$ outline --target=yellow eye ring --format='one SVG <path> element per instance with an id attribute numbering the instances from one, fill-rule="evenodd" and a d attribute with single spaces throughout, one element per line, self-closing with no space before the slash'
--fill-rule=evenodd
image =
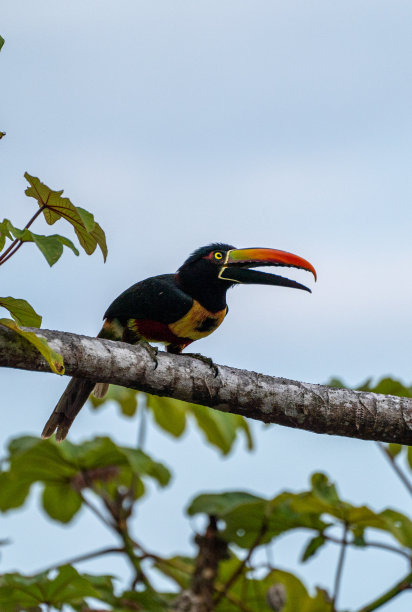
<path id="1" fill-rule="evenodd" d="M 214 254 L 214 258 L 218 260 L 221 260 L 223 258 L 223 254 L 221 252 L 217 252 Z"/>

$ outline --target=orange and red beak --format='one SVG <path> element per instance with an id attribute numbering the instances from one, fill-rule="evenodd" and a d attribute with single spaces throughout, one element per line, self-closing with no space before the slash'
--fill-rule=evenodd
<path id="1" fill-rule="evenodd" d="M 254 284 L 275 285 L 296 288 L 312 292 L 309 288 L 295 281 L 273 274 L 250 270 L 250 268 L 264 266 L 275 266 L 292 267 L 306 270 L 312 273 L 316 281 L 317 276 L 314 267 L 306 260 L 294 254 L 278 250 L 265 248 L 248 248 L 244 249 L 232 249 L 227 251 L 225 260 L 219 275 L 220 279 L 245 284 Z"/>

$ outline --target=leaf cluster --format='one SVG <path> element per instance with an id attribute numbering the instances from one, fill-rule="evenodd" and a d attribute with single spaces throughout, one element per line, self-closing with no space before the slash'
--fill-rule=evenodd
<path id="1" fill-rule="evenodd" d="M 42 507 L 49 517 L 62 523 L 70 522 L 85 502 L 84 491 L 89 490 L 109 503 L 118 503 L 125 492 L 130 500 L 141 498 L 145 492 L 145 480 L 151 479 L 161 486 L 166 486 L 170 479 L 170 471 L 163 465 L 153 460 L 141 450 L 119 446 L 107 437 L 96 438 L 78 445 L 66 441 L 60 445 L 51 440 L 40 440 L 36 437 L 27 436 L 11 440 L 5 461 L 7 468 L 0 473 L 0 511 L 5 512 L 23 505 L 33 484 L 37 482 L 43 484 L 42 497 Z"/>
<path id="2" fill-rule="evenodd" d="M 194 421 L 209 443 L 220 451 L 223 455 L 227 455 L 232 449 L 239 434 L 244 434 L 249 451 L 253 448 L 253 441 L 251 431 L 246 419 L 242 416 L 213 410 L 213 409 L 171 398 L 161 397 L 138 392 L 134 390 L 114 385 L 110 385 L 108 393 L 104 399 L 100 399 L 90 396 L 90 403 L 96 410 L 110 402 L 117 403 L 123 416 L 134 417 L 140 404 L 140 410 L 149 410 L 153 417 L 154 421 L 159 428 L 176 439 L 182 437 L 186 430 L 190 418 Z"/>
<path id="3" fill-rule="evenodd" d="M 63 247 L 68 247 L 75 255 L 79 255 L 79 251 L 70 239 L 59 234 L 42 235 L 32 232 L 29 228 L 39 214 L 43 213 L 47 224 L 52 225 L 60 219 L 66 220 L 73 228 L 81 246 L 89 256 L 99 246 L 105 261 L 107 256 L 107 248 L 105 234 L 90 212 L 73 204 L 68 198 L 62 197 L 63 191 L 56 191 L 51 189 L 36 177 L 30 175 L 26 172 L 24 176 L 30 185 L 25 192 L 27 196 L 35 199 L 39 208 L 23 229 L 16 228 L 9 219 L 5 218 L 0 224 L 0 266 L 17 252 L 22 245 L 28 242 L 35 243 L 51 267 L 57 262 L 63 253 Z M 46 341 L 37 337 L 34 333 L 24 330 L 19 326 L 40 327 L 42 318 L 26 300 L 10 297 L 0 297 L 0 306 L 8 310 L 13 319 L 0 319 L 0 324 L 10 328 L 36 347 L 49 364 L 53 372 L 60 374 L 64 374 L 64 369 L 62 357 L 50 349 Z M 5 248 L 8 239 L 11 243 Z"/>

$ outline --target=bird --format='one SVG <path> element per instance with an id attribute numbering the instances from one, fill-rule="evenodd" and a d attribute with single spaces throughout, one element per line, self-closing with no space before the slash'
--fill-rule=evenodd
<path id="1" fill-rule="evenodd" d="M 119 295 L 105 311 L 103 326 L 97 337 L 135 344 L 142 343 L 154 354 L 155 349 L 148 342 L 163 343 L 169 353 L 179 354 L 190 344 L 211 334 L 220 326 L 228 312 L 226 294 L 228 289 L 239 284 L 254 284 L 279 286 L 299 289 L 311 292 L 309 288 L 293 280 L 274 274 L 250 269 L 255 267 L 270 266 L 298 268 L 311 272 L 316 282 L 316 269 L 306 260 L 294 254 L 276 249 L 255 247 L 239 249 L 224 243 L 213 243 L 195 250 L 174 274 L 164 274 L 151 277 L 136 283 Z M 105 397 L 109 384 L 73 377 L 54 409 L 42 432 L 42 438 L 50 438 L 56 430 L 56 441 L 64 440 L 75 418 L 93 390 L 95 397 Z M 194 355 L 209 362 L 208 358 Z"/>

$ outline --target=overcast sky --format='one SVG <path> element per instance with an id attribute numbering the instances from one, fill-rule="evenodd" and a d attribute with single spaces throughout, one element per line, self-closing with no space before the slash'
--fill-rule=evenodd
<path id="1" fill-rule="evenodd" d="M 350 384 L 390 374 L 412 383 L 411 192 L 412 80 L 411 3 L 403 0 L 354 2 L 251 0 L 146 1 L 138 0 L 72 2 L 2 0 L 0 11 L 0 34 L 7 40 L 0 55 L 1 96 L 0 129 L 8 134 L 0 143 L 1 213 L 22 228 L 34 211 L 34 202 L 24 196 L 26 170 L 93 213 L 106 232 L 110 254 L 104 266 L 100 255 L 76 257 L 70 252 L 53 268 L 28 244 L 2 270 L 2 295 L 27 298 L 43 317 L 43 327 L 95 335 L 107 305 L 126 287 L 147 276 L 176 270 L 193 249 L 213 241 L 226 241 L 239 247 L 262 246 L 292 251 L 311 261 L 319 273 L 316 286 L 307 273 L 291 271 L 289 276 L 311 285 L 314 294 L 270 287 L 239 287 L 229 294 L 230 315 L 217 332 L 194 347 L 217 362 L 319 384 L 337 374 Z M 371 443 L 319 436 L 278 427 L 263 432 L 255 425 L 259 450 L 250 456 L 239 446 L 233 456 L 223 462 L 212 449 L 200 447 L 197 432 L 178 444 L 151 430 L 147 450 L 176 469 L 174 484 L 145 503 L 135 522 L 145 530 L 148 547 L 169 553 L 188 550 L 190 529 L 180 510 L 197 491 L 242 488 L 265 495 L 306 487 L 311 471 L 322 470 L 339 481 L 342 495 L 356 503 L 368 503 L 378 510 L 391 505 L 407 511 L 411 503 Z M 1 568 L 33 571 L 104 542 L 105 534 L 84 512 L 77 521 L 76 532 L 45 522 L 39 511 L 2 517 L 2 537 L 11 536 L 13 545 L 2 551 Z M 51 375 L 1 371 L 3 399 L 2 441 L 23 433 L 38 433 L 67 381 Z M 360 606 L 407 571 L 395 556 L 351 552 L 343 582 L 341 606 Z M 110 432 L 118 442 L 134 444 L 135 431 L 110 408 L 96 415 L 85 409 L 70 432 L 72 441 Z M 329 549 L 297 571 L 310 584 L 331 585 L 338 551 Z M 276 563 L 296 570 L 301 540 L 296 536 L 275 545 Z M 410 595 L 404 595 L 385 608 L 390 612 L 411 610 Z M 93 567 L 115 573 L 113 559 Z M 33 227 L 39 234 L 48 230 L 41 219 Z"/>

